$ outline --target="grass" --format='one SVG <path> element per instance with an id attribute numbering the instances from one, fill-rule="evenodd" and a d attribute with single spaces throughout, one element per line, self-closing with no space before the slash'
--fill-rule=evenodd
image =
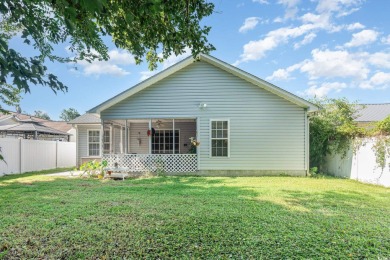
<path id="1" fill-rule="evenodd" d="M 349 180 L 329 178 L 318 179 L 314 178 L 272 177 L 246 178 L 162 177 L 121 181 L 71 178 L 62 178 L 32 174 L 0 178 L 0 258 L 10 259 L 31 258 L 71 259 L 84 258 L 92 259 L 141 258 L 161 259 L 174 258 L 235 258 L 253 259 L 286 258 L 319 258 L 388 259 L 390 255 L 390 189 L 364 184 Z"/>

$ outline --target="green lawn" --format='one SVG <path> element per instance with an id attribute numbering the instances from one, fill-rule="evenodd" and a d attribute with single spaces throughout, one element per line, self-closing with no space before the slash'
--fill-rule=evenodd
<path id="1" fill-rule="evenodd" d="M 60 258 L 64 259 L 87 258 L 98 259 L 133 258 L 223 258 L 243 259 L 274 258 L 317 258 L 388 259 L 390 255 L 390 189 L 360 183 L 348 180 L 325 178 L 264 177 L 250 178 L 161 177 L 121 181 L 71 178 L 60 178 L 32 174 L 0 178 L 0 258 Z"/>

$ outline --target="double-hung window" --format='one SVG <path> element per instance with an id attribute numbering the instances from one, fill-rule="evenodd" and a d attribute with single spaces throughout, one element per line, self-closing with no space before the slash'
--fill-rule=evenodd
<path id="1" fill-rule="evenodd" d="M 99 156 L 100 154 L 100 144 L 99 140 L 100 136 L 100 131 L 98 130 L 89 130 L 88 133 L 88 155 L 91 156 Z"/>
<path id="2" fill-rule="evenodd" d="M 91 156 L 100 156 L 100 130 L 89 130 L 88 133 L 88 155 Z M 107 154 L 111 152 L 110 130 L 104 130 L 103 139 L 103 153 Z"/>
<path id="3" fill-rule="evenodd" d="M 211 133 L 211 157 L 229 157 L 229 120 L 211 120 L 211 129 L 210 127 Z"/>

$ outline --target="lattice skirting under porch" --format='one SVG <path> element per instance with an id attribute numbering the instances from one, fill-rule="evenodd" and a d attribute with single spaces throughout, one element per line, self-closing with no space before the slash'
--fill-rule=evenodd
<path id="1" fill-rule="evenodd" d="M 198 167 L 197 164 L 197 154 L 106 154 L 101 158 L 107 161 L 109 168 L 127 168 L 129 172 L 154 172 L 161 171 L 169 173 L 192 172 L 196 172 Z"/>

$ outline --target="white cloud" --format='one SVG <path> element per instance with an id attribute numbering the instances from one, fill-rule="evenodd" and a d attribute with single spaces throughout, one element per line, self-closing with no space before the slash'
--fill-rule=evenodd
<path id="1" fill-rule="evenodd" d="M 299 10 L 297 6 L 299 4 L 300 0 L 279 0 L 278 3 L 279 4 L 284 6 L 285 8 L 285 13 L 283 18 L 281 17 L 276 17 L 274 20 L 275 24 L 276 23 L 284 22 L 291 19 L 295 19 L 296 15 L 297 14 Z"/>
<path id="2" fill-rule="evenodd" d="M 249 61 L 258 60 L 264 57 L 267 52 L 274 49 L 283 43 L 287 43 L 289 39 L 296 38 L 303 35 L 317 27 L 313 24 L 304 24 L 300 26 L 291 28 L 289 27 L 283 27 L 273 31 L 271 31 L 267 34 L 265 38 L 257 41 L 251 41 L 243 46 L 243 54 L 240 55 L 240 59 L 233 64 L 236 66 L 241 63 Z"/>
<path id="3" fill-rule="evenodd" d="M 266 77 L 266 80 L 287 80 L 292 79 L 291 74 L 294 71 L 300 68 L 302 65 L 303 64 L 299 63 L 291 66 L 286 69 L 279 69 L 273 72 L 274 73 L 270 76 Z"/>
<path id="4" fill-rule="evenodd" d="M 357 11 L 362 2 L 361 0 L 319 0 L 316 10 L 319 13 L 335 13 L 340 16 L 344 16 L 348 15 L 353 12 Z"/>
<path id="5" fill-rule="evenodd" d="M 348 86 L 344 83 L 338 82 L 325 82 L 320 85 L 321 86 L 313 85 L 312 85 L 307 89 L 303 92 L 304 95 L 309 96 L 324 97 L 330 93 L 331 92 L 339 92 L 346 88 Z"/>
<path id="6" fill-rule="evenodd" d="M 351 41 L 345 44 L 346 47 L 355 47 L 369 44 L 376 41 L 377 38 L 379 33 L 373 30 L 363 30 L 360 32 L 356 33 L 352 35 L 352 37 Z"/>
<path id="7" fill-rule="evenodd" d="M 376 72 L 369 80 L 362 82 L 359 86 L 360 88 L 367 89 L 387 88 L 389 87 L 390 83 L 390 73 L 380 72 Z"/>
<path id="8" fill-rule="evenodd" d="M 390 84 L 390 73 L 378 72 L 372 76 L 370 80 L 372 84 L 377 85 L 379 85 Z"/>
<path id="9" fill-rule="evenodd" d="M 242 33 L 246 32 L 250 30 L 254 29 L 259 22 L 260 18 L 258 17 L 250 17 L 246 18 L 243 25 L 239 28 L 239 32 Z"/>
<path id="10" fill-rule="evenodd" d="M 143 81 L 156 74 L 157 73 L 159 72 L 156 70 L 154 71 L 141 71 L 140 74 L 141 74 L 140 81 Z"/>
<path id="11" fill-rule="evenodd" d="M 364 54 L 368 63 L 377 67 L 382 68 L 390 69 L 390 53 L 386 52 L 375 52 L 377 53 L 370 54 L 366 53 Z"/>
<path id="12" fill-rule="evenodd" d="M 140 74 L 141 74 L 140 81 L 146 80 L 146 79 L 169 67 L 184 59 L 190 55 L 191 55 L 191 51 L 187 46 L 184 50 L 184 53 L 181 54 L 176 56 L 177 55 L 172 55 L 167 58 L 162 64 L 162 68 L 158 70 L 150 71 L 141 71 Z M 159 53 L 158 56 L 161 57 L 162 57 L 162 53 Z"/>
<path id="13" fill-rule="evenodd" d="M 366 65 L 365 60 L 346 51 L 338 51 L 324 50 L 314 49 L 312 52 L 312 59 L 304 62 L 300 69 L 302 73 L 303 72 L 307 73 L 311 79 L 322 77 L 329 78 L 333 78 L 337 77 L 342 78 L 350 78 L 363 79 L 367 78 L 369 71 Z"/>
<path id="14" fill-rule="evenodd" d="M 181 54 L 176 56 L 177 55 L 173 55 L 169 56 L 162 64 L 164 70 L 165 69 L 173 65 L 191 55 L 191 51 L 190 48 L 187 47 L 183 50 L 185 51 Z M 163 55 L 159 54 L 160 57 L 163 57 L 161 56 Z"/>
<path id="15" fill-rule="evenodd" d="M 301 42 L 297 43 L 294 44 L 294 49 L 297 49 L 304 45 L 306 45 L 312 42 L 317 35 L 314 33 L 310 33 L 306 35 L 305 35 L 304 39 Z"/>
<path id="16" fill-rule="evenodd" d="M 256 2 L 262 4 L 269 4 L 268 0 L 252 0 L 252 2 Z"/>
<path id="17" fill-rule="evenodd" d="M 102 60 L 101 62 L 97 60 L 90 63 L 84 60 L 78 62 L 82 69 L 84 75 L 98 75 L 96 76 L 103 75 L 124 76 L 130 74 L 129 72 L 119 66 L 120 65 L 122 66 L 135 64 L 135 61 L 132 55 L 125 51 L 121 50 L 112 50 L 108 52 L 110 59 L 106 61 Z"/>
<path id="18" fill-rule="evenodd" d="M 365 28 L 365 26 L 360 23 L 356 22 L 358 23 L 354 23 L 352 24 L 346 25 L 346 29 L 350 31 L 361 29 Z"/>
<path id="19" fill-rule="evenodd" d="M 285 69 L 279 69 L 273 72 L 271 76 L 267 77 L 268 80 L 282 80 L 291 79 L 290 73 L 298 70 L 302 73 L 306 73 L 310 80 L 322 78 L 328 79 L 331 78 L 339 78 L 359 80 L 364 80 L 368 78 L 370 70 L 366 61 L 370 59 L 367 53 L 360 53 L 354 54 L 347 51 L 338 51 L 314 49 L 312 52 L 312 57 L 289 67 Z"/>
<path id="20" fill-rule="evenodd" d="M 351 9 L 358 10 L 363 2 L 360 0 L 318 0 L 318 3 L 314 12 L 309 12 L 302 15 L 299 20 L 303 24 L 293 27 L 282 27 L 269 32 L 259 40 L 252 40 L 243 45 L 243 51 L 239 59 L 232 64 L 236 66 L 244 62 L 260 60 L 265 57 L 266 53 L 275 49 L 283 44 L 288 44 L 290 41 L 302 36 L 304 37 L 300 42 L 293 44 L 294 48 L 296 49 L 311 42 L 321 30 L 330 33 L 338 32 L 342 30 L 355 30 L 365 28 L 362 24 L 358 23 L 350 24 L 336 24 L 332 22 L 334 16 L 346 15 Z M 292 10 L 297 10 L 300 0 L 280 0 L 277 2 L 286 8 L 286 15 L 284 18 L 278 17 L 274 19 L 274 22 L 282 22 L 286 19 L 294 19 L 297 13 Z"/>
<path id="21" fill-rule="evenodd" d="M 382 43 L 389 45 L 390 45 L 390 35 L 386 36 L 388 37 L 384 37 L 381 39 Z"/>

